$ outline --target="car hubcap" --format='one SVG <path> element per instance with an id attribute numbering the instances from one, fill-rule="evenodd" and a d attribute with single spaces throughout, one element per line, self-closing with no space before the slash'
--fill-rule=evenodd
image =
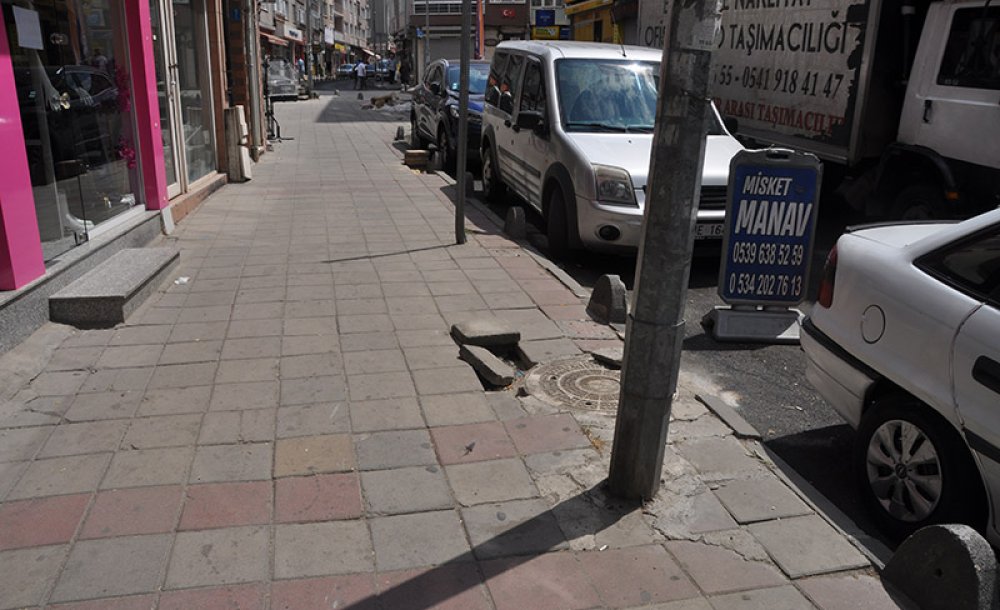
<path id="1" fill-rule="evenodd" d="M 882 424 L 870 438 L 866 458 L 867 479 L 874 496 L 885 511 L 894 518 L 908 522 L 916 522 L 926 519 L 935 509 L 940 501 L 943 481 L 938 451 L 921 429 L 909 422 L 901 420 L 891 420 Z"/>

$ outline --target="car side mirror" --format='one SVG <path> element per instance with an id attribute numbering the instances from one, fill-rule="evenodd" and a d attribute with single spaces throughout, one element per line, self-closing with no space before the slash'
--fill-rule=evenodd
<path id="1" fill-rule="evenodd" d="M 523 110 L 518 113 L 516 121 L 518 127 L 524 129 L 532 130 L 541 137 L 547 133 L 543 112 L 535 110 Z"/>
<path id="2" fill-rule="evenodd" d="M 499 101 L 498 106 L 500 110 L 509 114 L 513 112 L 513 97 L 509 91 L 501 93 Z"/>
<path id="3" fill-rule="evenodd" d="M 430 90 L 433 94 L 437 95 L 440 95 L 441 90 L 440 85 L 438 82 L 434 82 L 430 84 Z"/>
<path id="4" fill-rule="evenodd" d="M 491 86 L 487 91 L 485 95 L 485 102 L 493 105 L 497 105 L 499 99 L 501 94 L 499 88 L 495 86 Z"/>
<path id="5" fill-rule="evenodd" d="M 733 117 L 727 117 L 723 119 L 723 123 L 726 129 L 731 134 L 735 134 L 738 130 L 739 124 L 737 119 Z"/>

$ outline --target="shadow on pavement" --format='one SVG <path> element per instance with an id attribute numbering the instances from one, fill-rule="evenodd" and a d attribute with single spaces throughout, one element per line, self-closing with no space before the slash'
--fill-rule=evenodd
<path id="1" fill-rule="evenodd" d="M 593 487 L 561 502 L 548 510 L 472 547 L 471 552 L 461 554 L 444 563 L 347 606 L 356 609 L 393 608 L 431 608 L 482 584 L 488 580 L 520 566 L 553 550 L 564 548 L 569 540 L 595 534 L 612 526 L 631 513 L 641 509 L 641 503 L 624 501 L 607 496 L 604 491 L 606 480 Z M 567 524 L 574 526 L 572 536 L 561 526 Z"/>
<path id="2" fill-rule="evenodd" d="M 402 123 L 409 120 L 409 96 L 389 89 L 373 89 L 369 88 L 359 92 L 352 89 L 338 89 L 340 95 L 334 95 L 332 90 L 319 90 L 320 99 L 326 101 L 326 105 L 316 119 L 316 123 L 347 123 L 370 122 Z M 394 106 L 386 106 L 382 108 L 364 107 L 371 106 L 371 98 L 390 94 L 394 92 L 401 103 Z M 358 93 L 364 95 L 362 100 L 357 99 Z"/>

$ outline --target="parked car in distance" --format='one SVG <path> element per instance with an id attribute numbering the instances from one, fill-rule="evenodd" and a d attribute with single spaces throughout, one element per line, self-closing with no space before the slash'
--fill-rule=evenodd
<path id="1" fill-rule="evenodd" d="M 852 228 L 838 240 L 827 261 L 817 302 L 804 323 L 801 344 L 807 358 L 806 378 L 856 431 L 853 467 L 865 500 L 885 532 L 898 539 L 928 524 L 962 522 L 983 530 L 995 546 L 999 541 L 996 506 L 1000 498 L 1000 325 L 1000 210 L 994 210 L 960 223 L 888 223 Z"/>
<path id="2" fill-rule="evenodd" d="M 354 78 L 354 64 L 348 63 L 342 63 L 337 67 L 336 72 L 336 76 L 338 79 L 343 78 Z"/>
<path id="3" fill-rule="evenodd" d="M 560 257 L 577 248 L 634 253 L 639 243 L 656 110 L 661 52 L 655 49 L 596 43 L 553 41 L 517 41 L 498 44 L 490 68 L 485 99 L 481 148 L 484 190 L 488 199 L 501 201 L 509 188 L 543 214 L 551 254 Z M 696 239 L 721 239 L 730 160 L 743 147 L 728 133 L 713 105 L 707 137 Z"/>
<path id="4" fill-rule="evenodd" d="M 412 94 L 411 127 L 411 145 L 419 148 L 429 141 L 436 142 L 438 153 L 442 158 L 442 166 L 450 172 L 456 165 L 459 117 L 460 65 L 458 60 L 439 59 L 431 63 L 425 73 L 425 77 Z M 483 105 L 483 97 L 489 72 L 489 61 L 471 61 L 469 70 L 468 135 L 469 159 L 474 159 L 480 148 Z"/>
<path id="5" fill-rule="evenodd" d="M 273 58 L 266 65 L 267 75 L 268 93 L 272 100 L 295 100 L 299 98 L 300 87 L 298 71 L 286 60 L 282 58 Z"/>

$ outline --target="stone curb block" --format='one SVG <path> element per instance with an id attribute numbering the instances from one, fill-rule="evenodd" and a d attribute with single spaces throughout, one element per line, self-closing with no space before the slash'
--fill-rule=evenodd
<path id="1" fill-rule="evenodd" d="M 461 345 L 460 350 L 460 358 L 467 362 L 489 383 L 496 386 L 507 386 L 514 382 L 515 369 L 497 357 L 486 348 L 472 345 Z"/>

